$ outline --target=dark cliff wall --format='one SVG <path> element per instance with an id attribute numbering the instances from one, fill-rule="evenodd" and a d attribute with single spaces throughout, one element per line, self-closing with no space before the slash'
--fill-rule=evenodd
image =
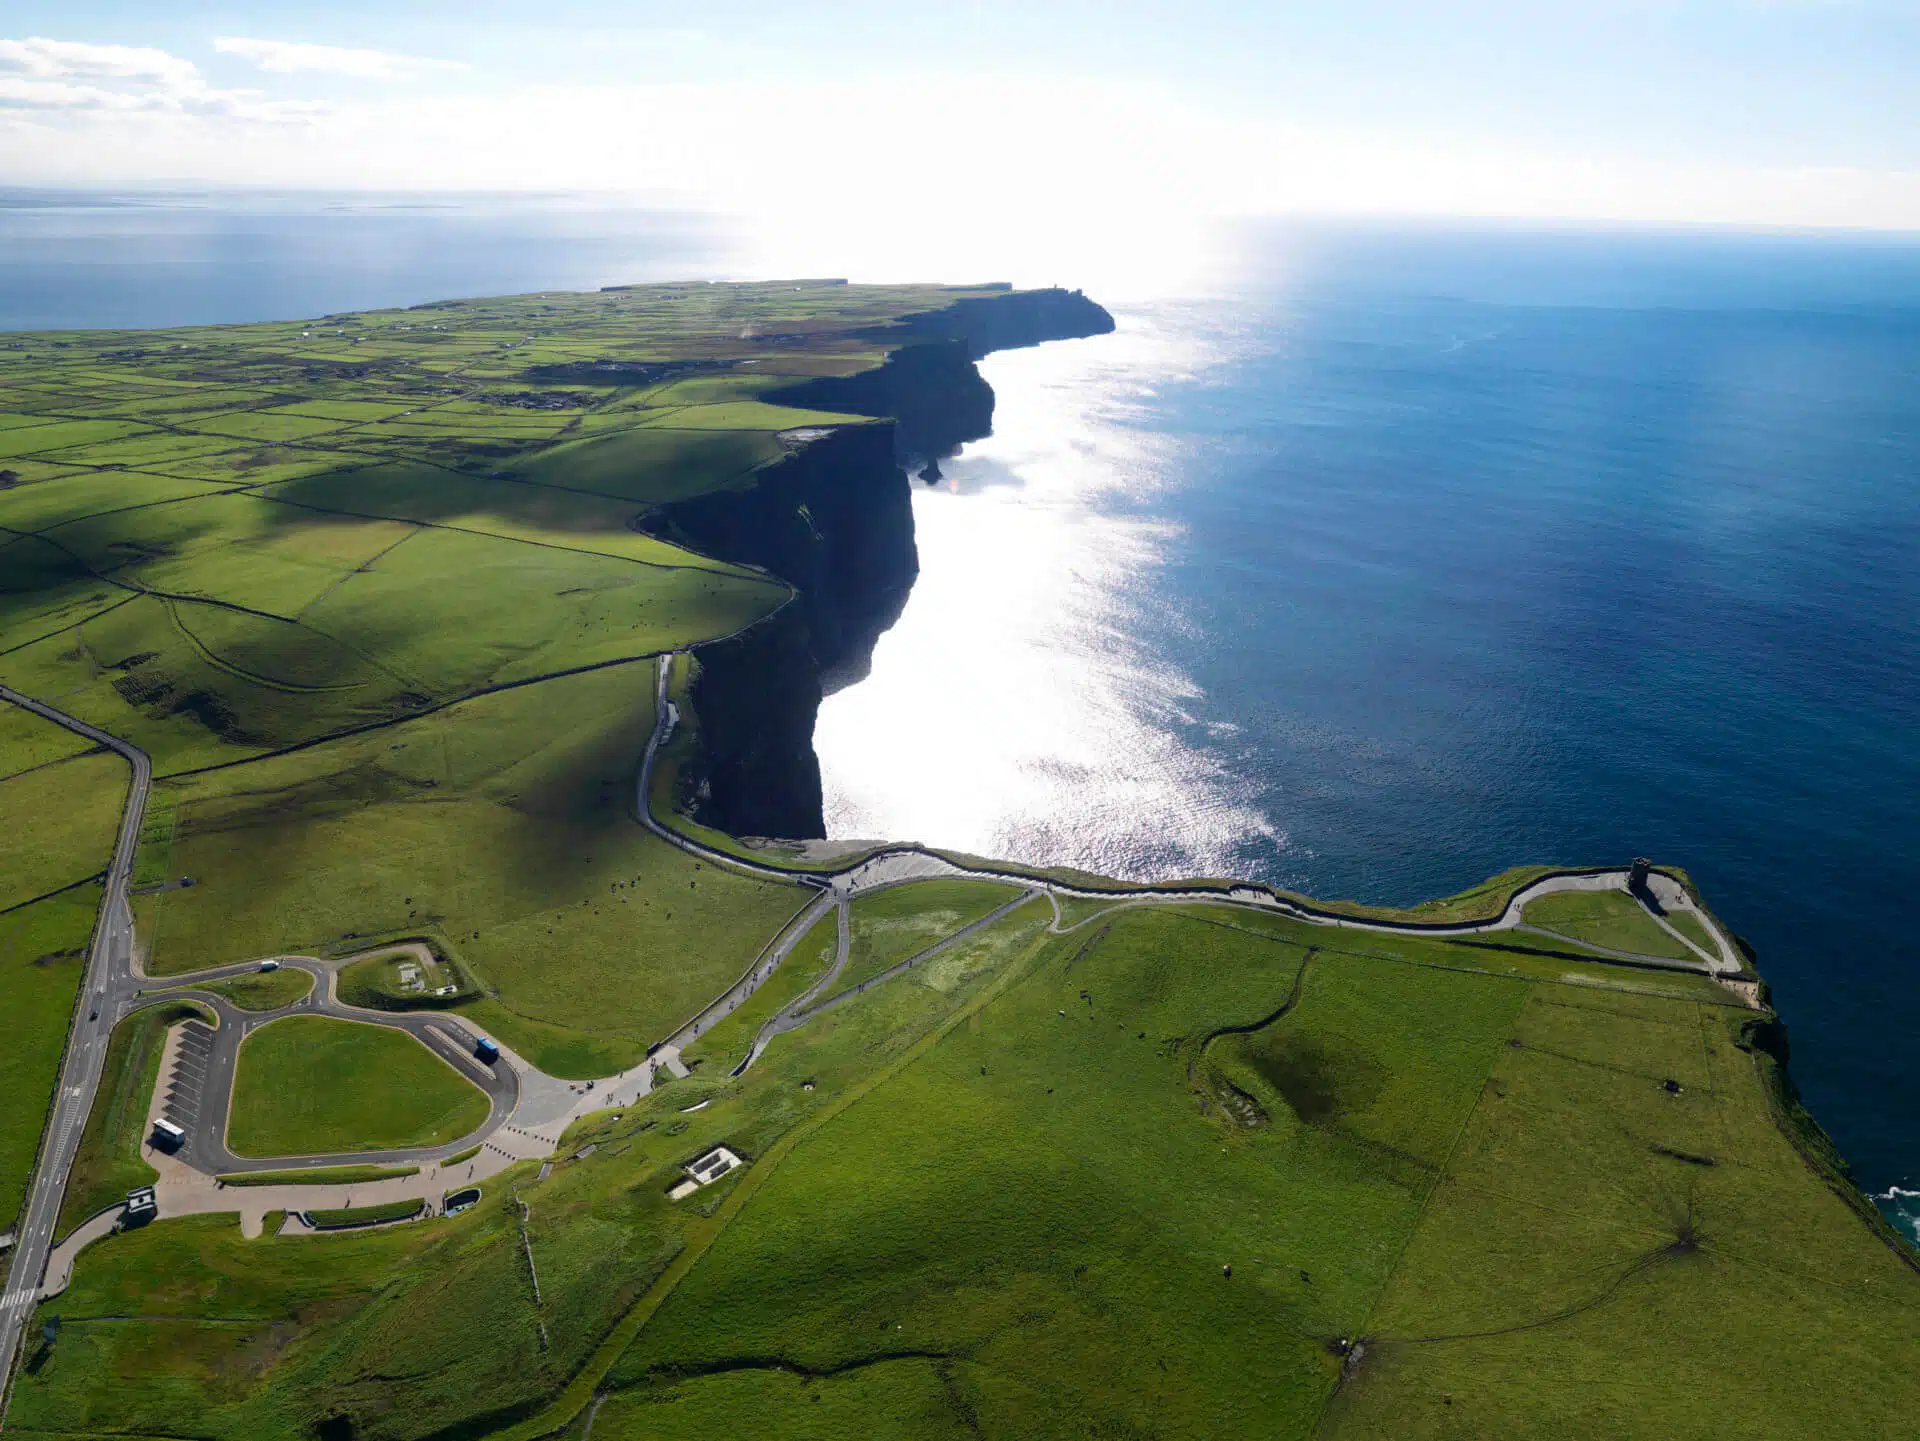
<path id="1" fill-rule="evenodd" d="M 1115 329 L 1111 314 L 1079 292 L 1055 289 L 975 297 L 866 334 L 897 347 L 881 366 L 848 377 L 824 377 L 787 387 L 766 397 L 776 403 L 895 419 L 896 454 L 905 466 L 944 458 L 990 433 L 995 396 L 972 362 L 992 351 L 1108 333 Z"/>
<path id="2" fill-rule="evenodd" d="M 807 647 L 829 690 L 865 674 L 875 639 L 899 616 L 918 571 L 909 484 L 895 459 L 891 426 L 878 424 L 840 427 L 798 447 L 786 460 L 760 471 L 751 487 L 712 493 L 655 509 L 644 520 L 646 530 L 713 556 L 760 567 L 782 578 L 801 592 L 797 604 L 804 617 Z"/>
<path id="3" fill-rule="evenodd" d="M 814 721 L 822 695 L 819 670 L 812 658 L 803 608 L 794 604 L 735 638 L 699 649 L 688 699 L 698 730 L 698 761 L 685 776 L 690 791 L 683 799 L 698 821 L 732 834 L 801 838 L 824 837 L 820 772 L 813 746 Z"/>
<path id="4" fill-rule="evenodd" d="M 865 676 L 877 637 L 899 617 L 919 568 L 905 459 L 937 459 L 990 432 L 994 397 L 973 361 L 992 350 L 1112 331 L 1112 317 L 1077 291 L 1052 290 L 977 296 L 871 333 L 894 348 L 882 365 L 858 375 L 804 382 L 765 397 L 776 402 L 881 417 L 894 422 L 838 427 L 801 444 L 784 461 L 760 471 L 750 484 L 659 507 L 642 519 L 644 529 L 713 556 L 761 567 L 795 587 L 797 598 L 777 615 L 734 639 L 699 648 L 697 674 L 689 695 L 698 737 L 698 757 L 687 773 L 688 801 L 699 821 L 734 834 L 803 838 L 824 836 L 819 768 L 811 742 L 821 695 Z"/>
<path id="5" fill-rule="evenodd" d="M 712 555 L 763 568 L 793 585 L 797 595 L 781 612 L 739 636 L 698 649 L 696 677 L 687 699 L 698 731 L 697 757 L 687 772 L 687 803 L 698 821 L 733 834 L 808 839 L 824 835 L 820 773 L 811 740 L 822 693 L 865 675 L 876 639 L 900 614 L 918 570 L 908 479 L 895 460 L 890 424 L 843 426 L 802 444 L 788 458 L 759 472 L 753 484 L 659 507 L 643 520 L 645 529 Z"/>

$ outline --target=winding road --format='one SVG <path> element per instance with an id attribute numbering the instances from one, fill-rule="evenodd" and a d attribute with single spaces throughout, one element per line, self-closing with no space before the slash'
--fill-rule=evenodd
<path id="1" fill-rule="evenodd" d="M 1309 924 L 1390 933 L 1457 937 L 1523 929 L 1526 904 L 1548 893 L 1575 890 L 1629 890 L 1624 867 L 1556 871 L 1519 888 L 1494 920 L 1449 923 L 1392 922 L 1344 915 L 1256 885 L 1085 888 L 1017 869 L 964 865 L 918 845 L 880 846 L 838 870 L 805 872 L 764 864 L 699 843 L 657 819 L 649 802 L 655 764 L 679 720 L 669 689 L 672 654 L 656 659 L 656 721 L 636 777 L 634 816 L 655 836 L 709 863 L 817 892 L 776 934 L 737 981 L 651 1050 L 645 1062 L 620 1075 L 582 1084 L 547 1075 L 472 1022 L 441 1012 L 382 1012 L 346 1005 L 337 998 L 337 972 L 354 961 L 404 948 L 392 945 L 338 960 L 295 955 L 268 958 L 314 977 L 308 997 L 272 1011 L 246 1011 L 204 986 L 260 970 L 259 959 L 174 977 L 148 978 L 138 968 L 128 888 L 151 785 L 151 759 L 137 747 L 2 685 L 1 698 L 126 757 L 133 774 L 65 1057 L 0 1305 L 0 1359 L 9 1389 L 22 1333 L 38 1299 L 63 1287 L 78 1249 L 109 1230 L 107 1214 L 80 1228 L 54 1254 L 54 1228 L 115 1024 L 139 1008 L 189 998 L 211 1009 L 219 1020 L 186 1063 L 195 1092 L 186 1143 L 176 1157 L 148 1156 L 161 1172 L 161 1215 L 240 1210 L 245 1229 L 269 1209 L 347 1204 L 347 1191 L 369 1202 L 438 1192 L 442 1162 L 480 1147 L 463 1180 L 549 1155 L 570 1123 L 591 1110 L 631 1104 L 651 1088 L 655 1065 L 683 1075 L 679 1051 L 731 1014 L 769 980 L 816 923 L 832 911 L 837 921 L 836 959 L 821 978 L 762 1025 L 737 1076 L 758 1060 L 773 1039 L 965 941 L 1043 895 L 1054 909 L 1049 929 L 1064 935 L 1122 908 L 1203 903 L 1281 914 Z M 240 1047 L 251 1030 L 296 1013 L 325 1015 L 407 1031 L 485 1092 L 490 1102 L 486 1123 L 460 1140 L 438 1147 L 287 1158 L 241 1158 L 227 1149 L 224 1126 Z M 933 878 L 975 879 L 1020 887 L 1015 899 L 877 975 L 827 997 L 849 960 L 851 903 L 858 894 Z M 1739 988 L 1752 1004 L 1754 981 L 1729 936 L 1676 879 L 1654 870 L 1640 899 L 1648 914 L 1694 957 L 1684 960 L 1612 951 L 1594 959 L 1694 971 Z M 422 1167 L 416 1178 L 376 1183 L 266 1186 L 222 1193 L 218 1175 L 367 1163 Z M 1689 912 L 1714 945 L 1704 949 L 1665 919 L 1668 912 Z M 1110 902 L 1069 925 L 1060 900 Z M 499 1045 L 500 1061 L 483 1065 L 474 1054 L 479 1036 Z M 183 1047 L 171 1045 L 160 1091 L 173 1096 L 172 1060 Z"/>

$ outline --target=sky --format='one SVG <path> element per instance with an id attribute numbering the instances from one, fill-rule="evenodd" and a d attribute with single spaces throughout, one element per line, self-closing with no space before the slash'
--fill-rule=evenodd
<path id="1" fill-rule="evenodd" d="M 698 6 L 592 0 L 241 4 L 10 0 L 0 18 L 0 185 L 225 185 L 379 189 L 609 191 L 653 204 L 799 215 L 828 204 L 935 218 L 964 201 L 1005 214 L 1077 214 L 1125 225 L 1171 214 L 1409 214 L 1920 230 L 1920 0 L 1263 0 L 1099 0 L 958 0 L 948 4 L 717 0 Z"/>

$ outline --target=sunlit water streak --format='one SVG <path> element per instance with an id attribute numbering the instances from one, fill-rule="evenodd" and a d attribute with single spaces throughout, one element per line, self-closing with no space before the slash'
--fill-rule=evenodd
<path id="1" fill-rule="evenodd" d="M 1197 688 L 1176 664 L 1145 655 L 1133 642 L 1147 609 L 1162 603 L 1157 577 L 1173 527 L 1138 515 L 1169 478 L 1167 445 L 1150 431 L 1126 424 L 1151 386 L 1209 363 L 1205 347 L 1133 319 L 1115 336 L 993 356 L 982 367 L 1001 397 L 993 435 L 945 465 L 938 485 L 918 487 L 914 503 L 923 571 L 903 618 L 878 642 L 874 665 L 884 684 L 858 684 L 827 698 L 815 736 L 825 781 L 830 835 L 914 838 L 961 849 L 1138 877 L 1225 871 L 1235 845 L 1251 834 L 1279 839 L 1244 780 L 1180 738 Z"/>

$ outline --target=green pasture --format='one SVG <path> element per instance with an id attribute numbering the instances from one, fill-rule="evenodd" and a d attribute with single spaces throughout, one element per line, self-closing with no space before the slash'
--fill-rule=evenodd
<path id="1" fill-rule="evenodd" d="M 227 1144 L 236 1154 L 255 1158 L 436 1145 L 457 1138 L 478 1127 L 488 1116 L 485 1094 L 409 1034 L 393 1028 L 298 1014 L 274 1021 L 249 1034 L 241 1047 L 227 1127 Z"/>
<path id="2" fill-rule="evenodd" d="M 45 1120 L 52 1101 L 77 996 L 84 977 L 90 940 L 101 896 L 99 885 L 87 885 L 0 915 L 0 1009 L 7 1017 L 8 1044 L 0 1050 L 0 1229 L 11 1228 L 23 1202 Z"/>
<path id="3" fill-rule="evenodd" d="M 657 841 L 630 819 L 632 771 L 653 724 L 651 666 L 616 667 L 484 696 L 413 721 L 169 786 L 177 815 L 169 869 L 204 883 L 146 898 L 151 971 L 162 975 L 277 953 L 350 954 L 367 946 L 356 938 L 432 933 L 446 937 L 471 975 L 494 998 L 473 1016 L 545 1069 L 567 1076 L 598 1077 L 627 1066 L 740 975 L 767 940 L 811 896 L 799 888 L 738 876 Z M 343 998 L 361 979 L 352 966 L 341 978 Z"/>
<path id="4" fill-rule="evenodd" d="M 1697 961 L 1697 957 L 1655 923 L 1638 901 L 1623 891 L 1572 891 L 1550 894 L 1528 903 L 1522 916 L 1525 923 L 1582 941 L 1611 949 L 1652 956 Z"/>
<path id="5" fill-rule="evenodd" d="M 70 730 L 47 720 L 21 707 L 0 703 L 0 783 L 25 771 L 76 755 L 93 748 L 94 743 Z"/>
<path id="6" fill-rule="evenodd" d="M 1019 887 L 999 883 L 945 879 L 921 881 L 861 894 L 851 904 L 851 942 L 848 964 L 834 983 L 833 994 L 844 992 L 941 940 L 1019 896 Z"/>
<path id="7" fill-rule="evenodd" d="M 0 911 L 60 890 L 104 871 L 111 857 L 129 782 L 128 763 L 115 753 L 91 752 L 65 758 L 0 780 L 0 892 Z"/>
<path id="8" fill-rule="evenodd" d="M 513 473 L 537 484 L 587 492 L 650 505 L 662 504 L 739 482 L 763 466 L 786 453 L 773 433 L 744 429 L 686 431 L 643 428 L 563 442 L 513 464 Z"/>

